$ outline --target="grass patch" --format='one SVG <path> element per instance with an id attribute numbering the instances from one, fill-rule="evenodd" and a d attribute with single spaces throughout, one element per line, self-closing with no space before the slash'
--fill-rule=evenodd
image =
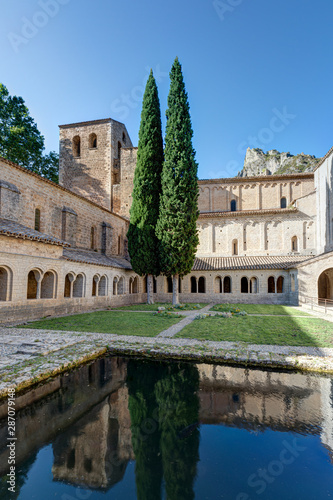
<path id="1" fill-rule="evenodd" d="M 179 322 L 181 318 L 179 318 L 175 315 L 170 315 L 166 316 L 162 315 L 144 314 L 137 313 L 129 314 L 122 312 L 99 311 L 95 312 L 42 320 L 30 323 L 22 328 L 42 329 L 66 331 L 84 332 L 107 333 L 122 335 L 131 335 L 153 337 L 162 331 Z"/>
<path id="2" fill-rule="evenodd" d="M 250 314 L 275 315 L 298 316 L 310 316 L 305 312 L 301 311 L 300 309 L 296 309 L 291 307 L 280 305 L 249 304 L 243 304 L 240 303 L 236 304 L 217 304 L 209 310 L 216 311 L 225 312 L 229 311 L 234 312 L 237 308 Z"/>
<path id="3" fill-rule="evenodd" d="M 297 346 L 328 347 L 333 347 L 333 323 L 323 320 L 315 318 L 279 317 L 273 318 L 242 316 L 244 317 L 234 317 L 226 319 L 216 316 L 211 316 L 204 319 L 194 321 L 188 325 L 180 332 L 175 336 L 183 338 L 193 338 L 201 340 L 242 342 L 257 344 L 282 345 Z"/>
<path id="4" fill-rule="evenodd" d="M 145 304 L 147 303 L 139 304 L 135 304 L 127 306 L 115 307 L 121 311 L 125 310 L 138 311 L 157 311 L 159 307 L 165 307 L 166 311 L 189 310 L 198 310 L 209 304 L 206 303 L 204 304 L 181 304 L 181 307 L 177 308 L 178 307 L 174 308 L 171 303 L 160 303 L 158 302 L 154 304 Z"/>

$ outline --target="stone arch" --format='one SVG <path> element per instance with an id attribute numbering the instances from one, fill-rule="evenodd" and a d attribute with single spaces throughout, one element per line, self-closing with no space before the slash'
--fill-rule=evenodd
<path id="1" fill-rule="evenodd" d="M 40 285 L 41 281 L 42 273 L 41 271 L 37 269 L 33 269 L 28 273 L 27 294 L 27 299 L 40 299 Z"/>
<path id="2" fill-rule="evenodd" d="M 107 294 L 107 278 L 104 274 L 100 279 L 98 283 L 98 296 L 106 296 Z"/>
<path id="3" fill-rule="evenodd" d="M 221 277 L 220 276 L 216 276 L 214 282 L 214 292 L 217 293 L 222 293 L 223 291 L 223 281 Z"/>
<path id="4" fill-rule="evenodd" d="M 275 293 L 275 277 L 271 276 L 268 279 L 268 283 L 267 281 L 268 287 L 268 293 Z"/>
<path id="5" fill-rule="evenodd" d="M 157 293 L 157 282 L 156 277 L 153 277 L 153 292 L 154 294 Z"/>
<path id="6" fill-rule="evenodd" d="M 192 276 L 190 280 L 191 284 L 191 293 L 197 293 L 197 280 L 195 276 Z"/>
<path id="7" fill-rule="evenodd" d="M 198 280 L 198 293 L 206 293 L 206 282 L 205 277 L 201 276 Z"/>
<path id="8" fill-rule="evenodd" d="M 327 299 L 332 300 L 333 298 L 333 268 L 329 268 L 327 269 L 321 273 L 318 279 L 318 299 Z"/>
<path id="9" fill-rule="evenodd" d="M 85 279 L 85 277 L 83 273 L 81 273 L 77 275 L 76 278 L 73 283 L 73 297 L 75 298 L 79 298 L 84 297 Z"/>
<path id="10" fill-rule="evenodd" d="M 125 294 L 125 280 L 123 276 L 122 275 L 119 279 L 118 284 L 118 295 L 121 295 Z"/>
<path id="11" fill-rule="evenodd" d="M 49 299 L 56 298 L 56 294 L 57 274 L 52 270 L 48 270 L 43 276 L 41 283 L 41 298 L 44 299 Z"/>
<path id="12" fill-rule="evenodd" d="M 100 278 L 101 277 L 97 274 L 93 276 L 92 283 L 92 296 L 97 296 L 98 294 L 98 285 Z"/>
<path id="13" fill-rule="evenodd" d="M 65 277 L 64 290 L 64 298 L 70 298 L 72 297 L 73 289 L 74 276 L 73 273 L 67 273 Z"/>
<path id="14" fill-rule="evenodd" d="M 91 133 L 89 136 L 89 148 L 92 149 L 96 149 L 97 147 L 97 137 L 96 133 Z"/>
<path id="15" fill-rule="evenodd" d="M 283 276 L 279 276 L 277 280 L 277 293 L 283 293 L 284 291 L 284 278 Z"/>
<path id="16" fill-rule="evenodd" d="M 241 293 L 249 293 L 249 287 L 248 278 L 246 277 L 242 277 L 241 280 Z"/>
<path id="17" fill-rule="evenodd" d="M 72 148 L 73 156 L 76 157 L 80 157 L 81 153 L 81 140 L 79 135 L 77 135 L 73 137 L 72 144 Z"/>
<path id="18" fill-rule="evenodd" d="M 255 294 L 259 293 L 259 281 L 257 277 L 251 277 L 249 281 L 249 291 L 250 293 Z"/>
<path id="19" fill-rule="evenodd" d="M 134 277 L 132 276 L 129 281 L 129 293 L 131 294 L 138 293 L 138 277 Z"/>
<path id="20" fill-rule="evenodd" d="M 113 280 L 113 295 L 118 295 L 118 285 L 119 279 L 118 277 L 114 277 Z"/>
<path id="21" fill-rule="evenodd" d="M 232 291 L 232 281 L 230 276 L 225 276 L 223 280 L 223 292 L 226 293 L 231 293 Z"/>
<path id="22" fill-rule="evenodd" d="M 13 276 L 12 270 L 8 267 L 4 266 L 0 266 L 0 301 L 11 301 L 12 285 L 12 274 Z"/>

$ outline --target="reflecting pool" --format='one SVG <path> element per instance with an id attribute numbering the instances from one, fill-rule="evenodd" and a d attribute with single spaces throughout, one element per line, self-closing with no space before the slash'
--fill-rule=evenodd
<path id="1" fill-rule="evenodd" d="M 8 492 L 8 454 L 7 401 L 0 406 L 0 498 L 5 499 L 118 500 L 159 500 L 222 499 L 317 500 L 333 498 L 333 377 L 297 373 L 255 370 L 219 365 L 148 361 L 118 357 L 106 357 L 59 377 L 16 398 L 16 493 Z"/>

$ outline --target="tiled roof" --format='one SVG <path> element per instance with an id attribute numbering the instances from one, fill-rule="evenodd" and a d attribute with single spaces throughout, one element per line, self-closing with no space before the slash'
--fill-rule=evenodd
<path id="1" fill-rule="evenodd" d="M 289 208 L 283 209 L 277 208 L 279 209 L 265 209 L 247 210 L 229 211 L 231 210 L 226 211 L 208 212 L 200 212 L 199 219 L 204 218 L 212 218 L 216 217 L 223 218 L 228 218 L 232 217 L 233 218 L 242 216 L 257 215 L 281 214 L 287 214 L 294 213 L 298 212 L 297 208 Z"/>
<path id="2" fill-rule="evenodd" d="M 287 269 L 295 266 L 294 265 L 309 259 L 309 256 L 295 256 L 289 255 L 287 256 L 246 256 L 224 257 L 206 257 L 196 258 L 192 270 L 195 271 L 235 270 L 278 269 Z"/>
<path id="3" fill-rule="evenodd" d="M 5 219 L 0 219 L 0 235 L 4 235 L 18 238 L 23 239 L 27 239 L 41 242 L 61 246 L 66 247 L 71 246 L 67 243 L 59 239 L 24 226 L 23 225 L 13 221 Z"/>
<path id="4" fill-rule="evenodd" d="M 317 165 L 315 169 L 313 170 L 315 171 L 321 166 L 330 155 L 332 152 L 333 154 L 333 146 L 320 161 Z"/>
<path id="5" fill-rule="evenodd" d="M 131 270 L 132 268 L 130 262 L 123 258 L 119 257 L 109 257 L 103 254 L 99 253 L 89 250 L 79 249 L 65 248 L 63 254 L 63 258 L 69 261 L 89 264 L 93 264 L 102 266 L 107 267 L 112 267 L 126 269 Z"/>
<path id="6" fill-rule="evenodd" d="M 307 172 L 303 173 L 288 174 L 276 175 L 263 175 L 244 177 L 231 177 L 227 178 L 207 179 L 199 179 L 199 185 L 204 184 L 214 184 L 237 183 L 246 184 L 252 182 L 267 182 L 272 183 L 281 180 L 292 180 L 296 178 L 300 179 L 309 178 L 313 178 L 314 176 L 313 172 Z"/>

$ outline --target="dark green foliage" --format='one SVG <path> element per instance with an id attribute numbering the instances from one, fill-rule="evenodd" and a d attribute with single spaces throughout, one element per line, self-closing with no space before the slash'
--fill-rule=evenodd
<path id="1" fill-rule="evenodd" d="M 10 96 L 7 88 L 2 84 L 0 84 L 0 156 L 1 156 L 49 179 L 58 182 L 58 156 L 55 152 L 51 152 L 47 155 L 43 155 L 44 147 L 44 138 L 40 133 L 35 122 L 29 114 L 29 111 L 22 97 Z"/>
<path id="2" fill-rule="evenodd" d="M 193 134 L 189 110 L 188 96 L 186 92 L 180 63 L 177 57 L 170 72 L 171 85 L 168 100 L 168 105 L 164 156 L 165 156 L 162 173 L 162 192 L 160 202 L 160 213 L 157 225 L 157 234 L 160 241 L 160 253 L 161 271 L 168 276 L 178 275 L 183 276 L 189 273 L 192 268 L 198 243 L 196 224 L 199 213 L 197 204 L 198 192 L 197 164 L 195 160 L 195 152 L 192 145 L 192 138 Z"/>
<path id="3" fill-rule="evenodd" d="M 127 375 L 127 383 L 129 394 L 129 407 L 131 418 L 131 427 L 133 448 L 136 460 L 136 474 L 137 496 L 139 500 L 160 500 L 163 475 L 168 500 L 192 500 L 194 496 L 193 488 L 196 475 L 196 468 L 199 457 L 199 402 L 197 394 L 199 387 L 199 375 L 196 366 L 178 362 L 172 363 L 158 362 L 154 363 L 134 360 L 129 361 Z"/>
<path id="4" fill-rule="evenodd" d="M 150 274 L 155 276 L 159 274 L 158 243 L 155 231 L 159 210 L 159 199 L 161 188 L 161 174 L 163 162 L 163 146 L 160 107 L 156 83 L 151 70 L 147 83 L 143 100 L 136 167 L 134 177 L 133 201 L 130 213 L 130 224 L 128 234 L 128 248 L 132 266 L 135 272 L 140 275 Z"/>

